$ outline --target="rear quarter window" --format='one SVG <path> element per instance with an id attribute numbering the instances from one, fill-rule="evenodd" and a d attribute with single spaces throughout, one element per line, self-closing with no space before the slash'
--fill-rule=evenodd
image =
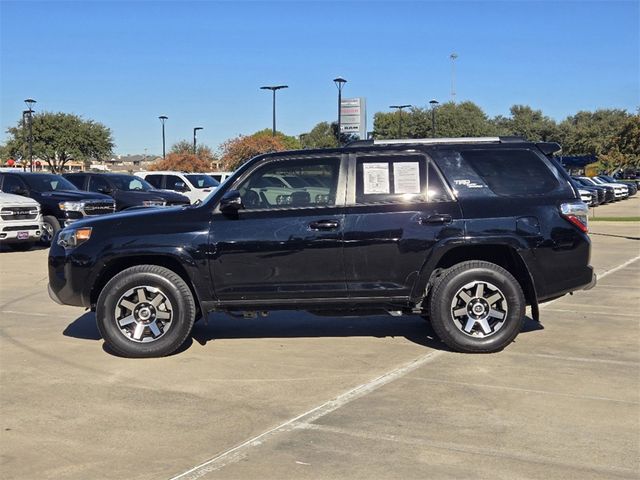
<path id="1" fill-rule="evenodd" d="M 498 149 L 492 150 L 485 149 L 481 150 L 467 150 L 461 152 L 463 159 L 478 175 L 495 194 L 509 196 L 543 195 L 559 188 L 559 181 L 542 158 L 532 151 L 525 149 Z"/>

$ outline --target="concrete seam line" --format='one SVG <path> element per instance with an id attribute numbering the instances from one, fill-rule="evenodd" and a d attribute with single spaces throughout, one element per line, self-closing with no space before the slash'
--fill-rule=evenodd
<path id="1" fill-rule="evenodd" d="M 264 440 L 277 434 L 292 430 L 300 423 L 310 423 L 375 390 L 413 371 L 432 360 L 445 353 L 444 351 L 433 351 L 395 369 L 375 378 L 370 381 L 353 388 L 338 396 L 248 440 L 214 457 L 207 461 L 171 478 L 170 480 L 192 480 L 200 478 L 209 473 L 220 469 L 229 464 L 240 459 L 244 450 L 262 444 Z"/>
<path id="2" fill-rule="evenodd" d="M 640 255 L 635 257 L 628 260 L 617 266 L 607 270 L 598 276 L 598 280 L 605 278 L 605 277 L 622 269 L 639 260 L 640 260 Z M 540 310 L 564 298 L 564 296 L 543 304 L 539 306 Z"/>
<path id="3" fill-rule="evenodd" d="M 378 441 L 384 441 L 409 445 L 417 445 L 435 449 L 465 453 L 476 455 L 488 456 L 501 459 L 508 459 L 546 465 L 552 465 L 580 470 L 595 471 L 601 473 L 619 475 L 634 475 L 636 470 L 615 466 L 601 466 L 583 463 L 570 463 L 543 456 L 525 453 L 519 451 L 515 452 L 466 445 L 459 443 L 440 442 L 427 440 L 421 438 L 384 434 L 371 434 L 365 431 L 351 430 L 329 425 L 317 424 L 298 424 L 297 428 L 304 430 L 312 430 Z"/>

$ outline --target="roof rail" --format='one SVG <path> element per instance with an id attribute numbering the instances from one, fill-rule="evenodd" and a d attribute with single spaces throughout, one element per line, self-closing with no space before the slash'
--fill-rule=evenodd
<path id="1" fill-rule="evenodd" d="M 519 136 L 502 136 L 498 137 L 456 137 L 447 138 L 399 139 L 362 140 L 356 140 L 348 143 L 344 147 L 352 147 L 378 145 L 409 144 L 422 144 L 426 145 L 435 144 L 456 144 L 467 143 L 471 144 L 476 143 L 516 143 L 527 142 L 526 138 Z"/>

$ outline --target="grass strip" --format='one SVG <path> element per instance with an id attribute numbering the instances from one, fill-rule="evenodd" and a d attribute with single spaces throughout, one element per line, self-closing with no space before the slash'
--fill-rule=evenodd
<path id="1" fill-rule="evenodd" d="M 589 217 L 589 221 L 604 221 L 625 222 L 640 222 L 640 216 L 620 217 L 619 217 L 618 217 L 596 216 L 598 217 Z"/>

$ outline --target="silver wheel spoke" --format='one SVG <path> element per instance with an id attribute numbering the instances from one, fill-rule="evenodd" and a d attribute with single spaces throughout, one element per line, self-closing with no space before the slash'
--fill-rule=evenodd
<path id="1" fill-rule="evenodd" d="M 144 332 L 144 328 L 145 328 L 144 324 L 138 324 L 135 329 L 134 333 L 133 334 L 133 338 L 136 340 L 141 340 L 142 336 Z"/>
<path id="2" fill-rule="evenodd" d="M 169 319 L 171 318 L 171 314 L 168 312 L 166 312 L 158 310 L 156 315 L 158 319 L 164 320 Z"/>
<path id="3" fill-rule="evenodd" d="M 146 291 L 142 288 L 138 288 L 140 289 L 137 289 L 138 303 L 147 302 L 147 298 L 145 292 Z"/>
<path id="4" fill-rule="evenodd" d="M 154 337 L 157 337 L 161 335 L 161 332 L 157 325 L 155 321 L 148 325 L 150 330 Z"/>
<path id="5" fill-rule="evenodd" d="M 122 327 L 129 325 L 132 323 L 135 323 L 135 319 L 133 315 L 130 315 L 128 316 L 118 320 L 118 324 Z"/>
<path id="6" fill-rule="evenodd" d="M 472 330 L 476 322 L 474 319 L 470 318 L 469 318 L 466 323 L 463 330 L 467 333 L 471 333 Z"/>
<path id="7" fill-rule="evenodd" d="M 456 317 L 467 315 L 467 308 L 465 307 L 463 307 L 453 311 L 453 315 Z"/>
<path id="8" fill-rule="evenodd" d="M 155 307 L 157 308 L 164 300 L 164 296 L 160 293 L 158 293 L 151 301 L 150 303 Z"/>
<path id="9" fill-rule="evenodd" d="M 496 293 L 490 297 L 486 299 L 487 303 L 490 305 L 492 305 L 497 301 L 503 298 L 501 293 L 497 292 L 499 293 Z"/>
<path id="10" fill-rule="evenodd" d="M 497 318 L 497 319 L 501 320 L 505 318 L 505 313 L 494 309 L 491 309 L 488 314 L 489 317 Z"/>
<path id="11" fill-rule="evenodd" d="M 484 283 L 480 282 L 477 287 L 476 289 L 475 296 L 478 298 L 482 298 L 484 293 Z"/>
<path id="12" fill-rule="evenodd" d="M 457 295 L 466 303 L 469 303 L 472 299 L 472 297 L 468 295 L 465 291 L 459 291 L 461 292 Z"/>
<path id="13" fill-rule="evenodd" d="M 488 335 L 492 333 L 491 327 L 490 326 L 486 318 L 480 320 L 478 320 L 478 323 L 482 329 L 485 335 Z"/>
<path id="14" fill-rule="evenodd" d="M 127 309 L 132 312 L 133 312 L 136 306 L 137 305 L 127 300 L 122 300 L 121 302 L 120 300 L 119 306 L 125 307 Z"/>

